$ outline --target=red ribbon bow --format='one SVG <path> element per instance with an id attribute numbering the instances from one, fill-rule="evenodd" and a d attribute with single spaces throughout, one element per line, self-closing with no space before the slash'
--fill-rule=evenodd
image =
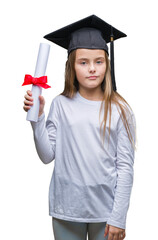
<path id="1" fill-rule="evenodd" d="M 46 89 L 52 87 L 50 86 L 47 84 L 46 85 L 47 81 L 47 76 L 42 76 L 38 78 L 33 77 L 30 75 L 26 74 L 24 80 L 24 84 L 23 82 L 22 86 L 32 84 Z"/>

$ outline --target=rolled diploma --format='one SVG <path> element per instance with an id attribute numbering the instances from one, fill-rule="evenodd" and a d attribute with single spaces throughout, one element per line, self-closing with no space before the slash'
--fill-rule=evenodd
<path id="1" fill-rule="evenodd" d="M 48 59 L 49 55 L 50 45 L 45 43 L 40 43 L 38 54 L 35 71 L 34 76 L 35 77 L 40 77 L 45 75 Z M 42 92 L 42 88 L 38 86 L 34 85 L 32 85 L 32 90 L 33 103 L 34 103 L 28 111 L 27 114 L 26 120 L 36 122 L 38 121 L 39 107 L 40 104 L 39 100 L 39 96 L 40 96 Z"/>

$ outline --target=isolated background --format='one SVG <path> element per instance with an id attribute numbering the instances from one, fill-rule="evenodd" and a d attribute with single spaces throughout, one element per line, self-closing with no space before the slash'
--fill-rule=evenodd
<path id="1" fill-rule="evenodd" d="M 17 0 L 0 2 L 0 64 L 1 68 L 0 93 L 0 106 L 1 113 L 0 124 L 1 148 L 0 171 L 0 239 L 33 240 L 49 240 L 53 239 L 52 224 L 51 218 L 48 214 L 48 191 L 54 163 L 44 165 L 39 159 L 35 150 L 31 126 L 26 120 L 26 114 L 23 110 L 23 103 L 25 92 L 32 86 L 21 87 L 25 74 L 34 74 L 38 50 L 40 42 L 48 42 L 51 47 L 47 70 L 48 82 L 53 88 L 42 91 L 46 101 L 45 112 L 47 116 L 52 99 L 62 91 L 64 86 L 64 78 L 65 62 L 67 58 L 67 51 L 44 39 L 44 35 L 64 26 L 90 15 L 95 14 L 106 21 L 127 34 L 127 38 L 115 41 L 115 69 L 117 90 L 130 104 L 135 114 L 137 122 L 137 151 L 135 155 L 135 171 L 134 182 L 129 209 L 127 217 L 126 240 L 154 239 L 157 234 L 157 219 L 158 211 L 157 207 L 158 197 L 157 192 L 158 172 L 158 140 L 157 89 L 158 85 L 157 78 L 157 59 L 158 49 L 157 44 L 158 40 L 157 25 L 157 2 L 153 0 L 148 1 L 106 0 L 95 1 L 89 0 L 72 1 L 32 0 L 23 1 Z"/>

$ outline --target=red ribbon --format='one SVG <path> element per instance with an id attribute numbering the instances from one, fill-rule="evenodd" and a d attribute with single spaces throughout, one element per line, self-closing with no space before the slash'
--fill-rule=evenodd
<path id="1" fill-rule="evenodd" d="M 47 84 L 46 85 L 47 81 L 47 76 L 42 76 L 38 78 L 33 77 L 30 75 L 26 74 L 24 80 L 24 84 L 23 82 L 22 86 L 32 84 L 46 89 L 52 87 L 50 86 Z"/>

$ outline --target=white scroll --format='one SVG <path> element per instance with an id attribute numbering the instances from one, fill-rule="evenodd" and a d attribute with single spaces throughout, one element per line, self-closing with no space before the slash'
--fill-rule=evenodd
<path id="1" fill-rule="evenodd" d="M 40 43 L 38 54 L 35 71 L 34 76 L 35 77 L 40 77 L 45 75 L 47 65 L 49 54 L 50 49 L 50 45 L 45 43 Z M 32 85 L 32 90 L 33 103 L 34 103 L 28 111 L 27 114 L 26 120 L 36 122 L 38 121 L 39 107 L 40 102 L 39 101 L 39 96 L 40 96 L 42 92 L 42 88 L 38 86 L 34 85 Z"/>

